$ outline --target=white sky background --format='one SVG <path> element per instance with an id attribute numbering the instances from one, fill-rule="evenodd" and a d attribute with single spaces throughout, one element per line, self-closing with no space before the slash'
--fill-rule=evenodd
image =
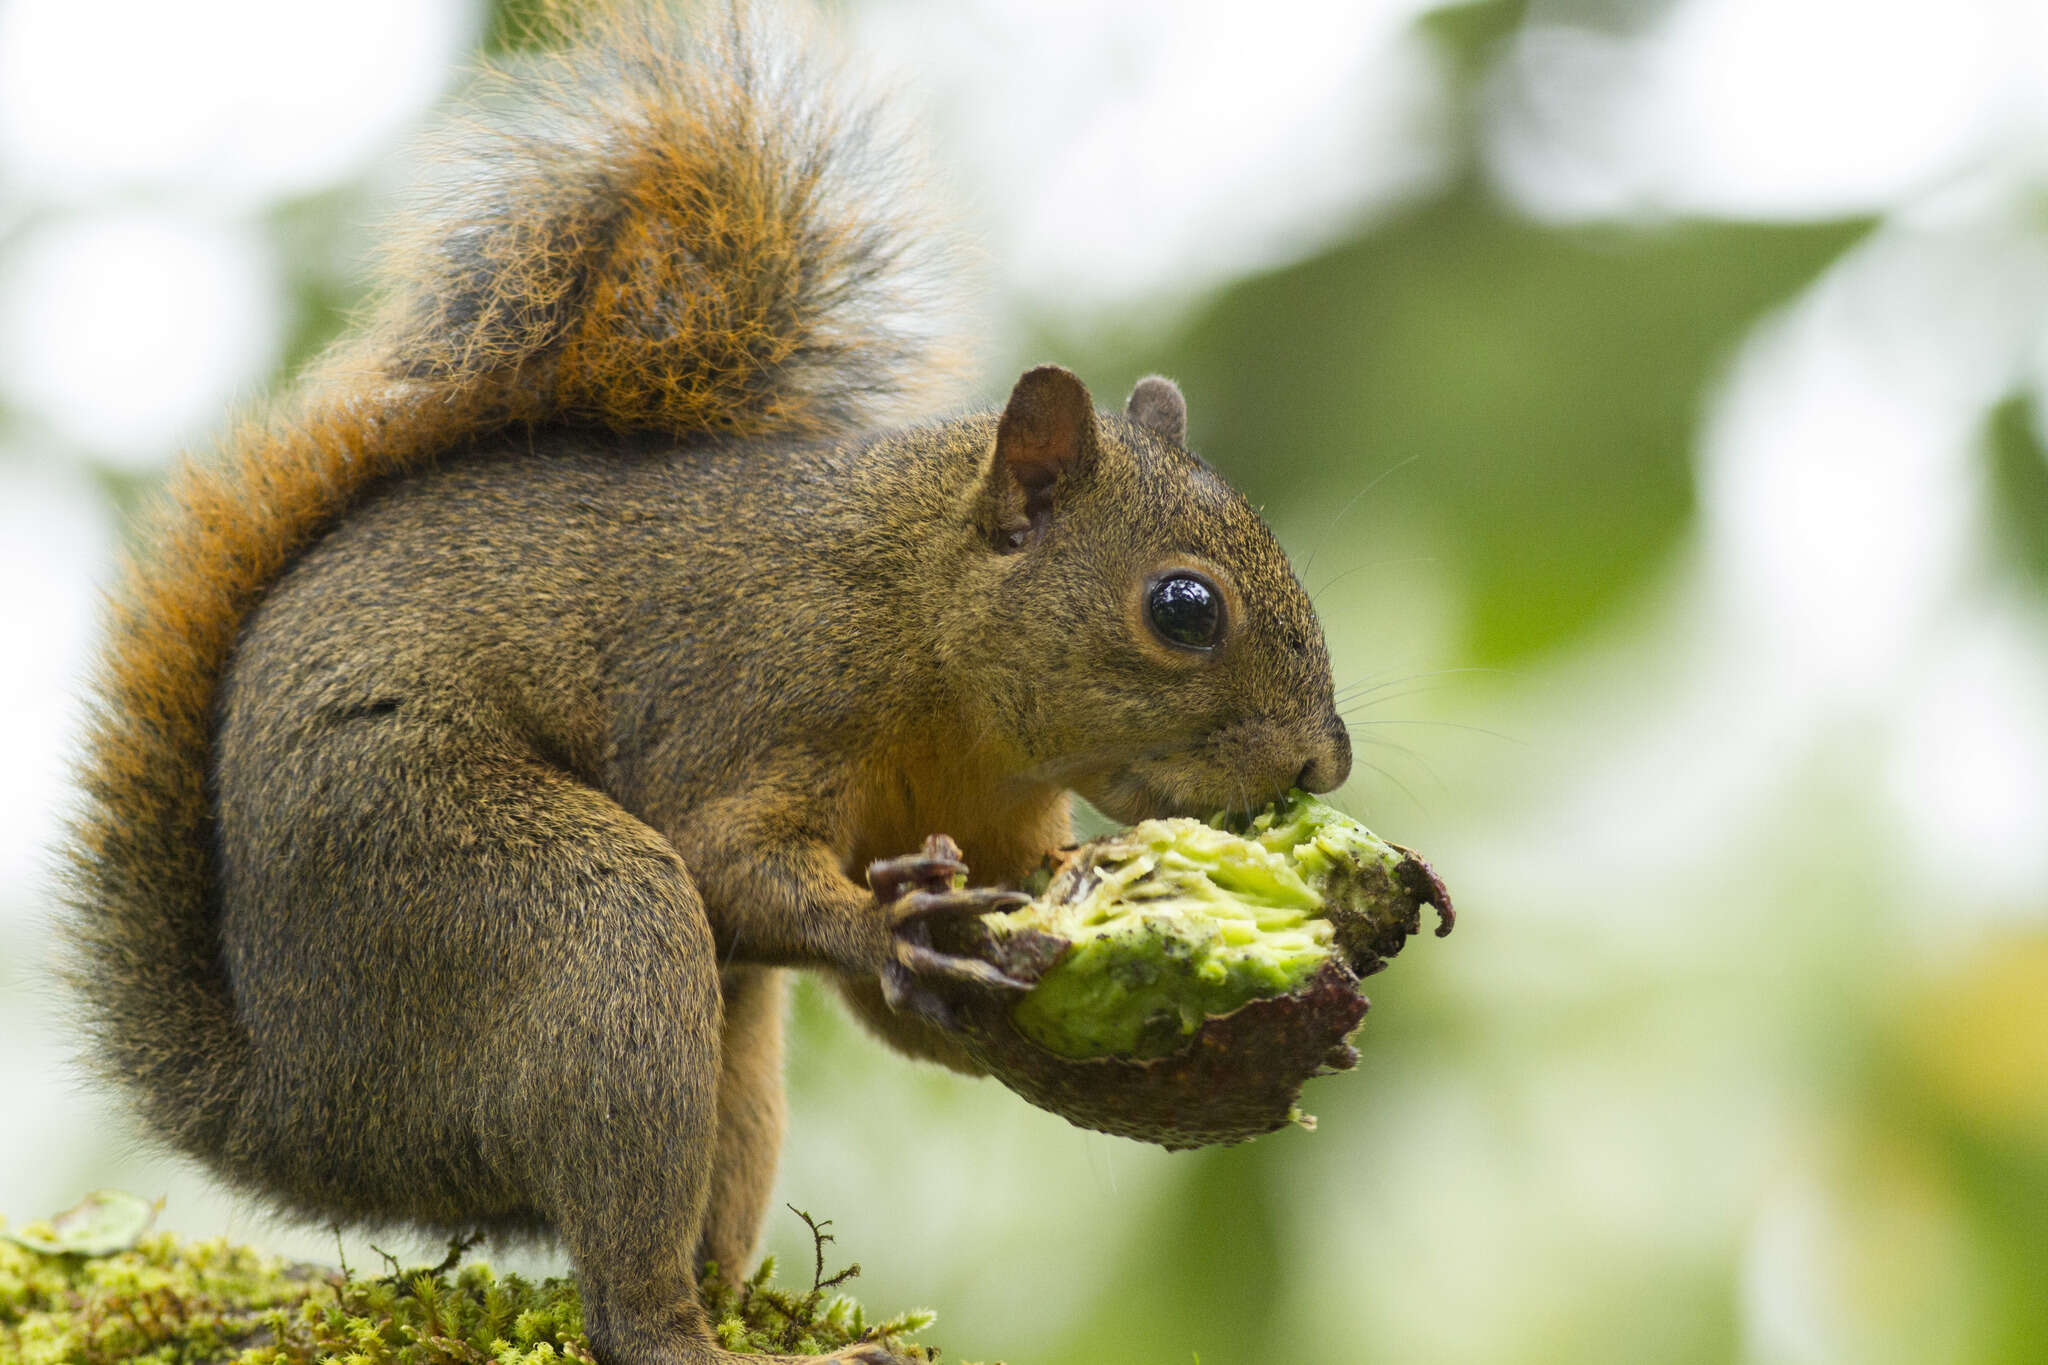
<path id="1" fill-rule="evenodd" d="M 1508 801 L 1449 824 L 1470 899 L 1532 917 L 1599 922 L 1627 955 L 1681 952 L 1699 904 L 1667 891 L 1744 831 L 1803 758 L 1845 741 L 1873 749 L 1873 801 L 1914 838 L 1899 863 L 1959 925 L 2039 913 L 2048 902 L 2048 627 L 2039 602 L 2000 590 L 1981 556 L 1986 511 L 1971 442 L 1987 407 L 2017 384 L 2048 381 L 2048 268 L 2038 224 L 2048 138 L 2048 10 L 2031 0 L 1681 0 L 1639 33 L 1572 30 L 1536 0 L 1533 21 L 1488 87 L 1484 167 L 1501 194 L 1546 221 L 1646 221 L 1691 214 L 1780 219 L 1881 212 L 1886 224 L 1748 341 L 1712 400 L 1698 440 L 1703 514 L 1696 540 L 1642 613 L 1525 680 L 1522 722 L 1553 752 L 1583 756 L 1563 772 L 1511 772 Z M 0 559 L 11 593 L 0 732 L 0 1032 L 0 1094 L 28 1099 L 0 1107 L 0 1214 L 33 1213 L 71 1178 L 78 1140 L 111 1112 L 60 1079 L 60 1042 L 24 989 L 46 952 L 37 869 L 65 800 L 61 773 L 93 600 L 114 536 L 92 469 L 153 470 L 264 382 L 284 343 L 288 251 L 265 216 L 281 202 L 371 174 L 441 91 L 480 20 L 468 3 L 11 0 L 0 11 Z M 967 185 L 1012 313 L 1116 324 L 1183 308 L 1216 283 L 1305 253 L 1440 181 L 1447 168 L 1445 75 L 1408 25 L 1421 3 L 1304 3 L 1247 14 L 1240 3 L 1002 6 L 876 0 L 850 26 L 932 111 L 941 159 Z M 1381 1227 L 1405 1227 L 1421 1259 L 1409 1301 L 1369 1306 L 1392 1358 L 1506 1359 L 1531 1322 L 1513 1307 L 1448 1314 L 1462 1249 L 1486 1241 L 1508 1275 L 1547 1207 L 1495 1224 L 1519 1196 L 1479 1182 L 1464 1203 L 1394 1205 Z M 1815 1184 L 1800 1177 L 1756 1219 L 1744 1294 L 1754 1360 L 1844 1361 L 1868 1346 L 1818 1287 Z M 1594 1134 L 1544 1110 L 1548 1145 L 1516 1148 L 1586 1204 L 1687 1209 L 1696 1174 L 1660 1145 L 1653 1084 L 1638 1103 Z M 1486 1125 L 1454 1076 L 1406 1098 L 1402 1148 L 1418 1188 L 1440 1187 L 1447 1151 L 1488 1170 Z M 1090 1190 L 1139 1198 L 1156 1168 L 1031 1117 L 1015 1120 Z M 864 1154 L 858 1138 L 816 1142 L 797 1131 L 792 1178 L 817 1180 Z M 1733 1151 L 1763 1153 L 1786 1116 L 1737 1104 L 1720 1118 Z M 1611 900 L 1542 894 L 1592 858 L 1613 873 Z M 963 1228 L 914 1251 L 944 1302 Z M 189 1209 L 214 1208 L 195 1179 L 129 1163 Z M 1761 1154 L 1727 1178 L 1769 1187 Z"/>

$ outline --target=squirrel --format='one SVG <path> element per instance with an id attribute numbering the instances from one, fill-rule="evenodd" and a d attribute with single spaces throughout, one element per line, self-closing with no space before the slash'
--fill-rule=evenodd
<path id="1" fill-rule="evenodd" d="M 918 928 L 932 917 L 999 909 L 1045 850 L 1068 842 L 1071 792 L 1118 820 L 1208 812 L 1343 783 L 1351 761 L 1320 625 L 1281 548 L 1252 505 L 1186 446 L 1186 403 L 1169 380 L 1143 379 L 1121 411 L 1098 410 L 1074 373 L 1049 365 L 1023 373 L 999 410 L 921 419 L 953 354 L 931 292 L 950 247 L 904 190 L 914 177 L 882 110 L 802 37 L 739 5 L 691 15 L 616 0 L 567 22 L 556 51 L 496 70 L 420 201 L 398 219 L 368 315 L 283 398 L 174 472 L 110 598 L 66 860 L 70 974 L 84 1001 L 93 1065 L 131 1094 L 149 1131 L 235 1186 L 322 1221 L 553 1237 L 574 1261 L 592 1352 L 608 1365 L 724 1362 L 696 1292 L 707 1262 L 736 1273 L 751 1260 L 784 1133 L 783 1010 L 789 968 L 820 972 L 888 1045 L 972 1073 L 943 1026 L 961 993 L 1015 988 L 985 964 L 938 954 Z M 898 1355 L 873 1342 L 831 1358 L 885 1365 Z"/>

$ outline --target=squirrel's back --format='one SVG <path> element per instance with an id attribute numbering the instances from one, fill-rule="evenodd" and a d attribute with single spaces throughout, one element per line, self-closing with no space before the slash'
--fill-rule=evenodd
<path id="1" fill-rule="evenodd" d="M 132 1088 L 152 1129 L 190 1152 L 213 1150 L 231 1116 L 246 1049 L 221 961 L 210 773 L 219 683 L 246 617 L 282 572 L 372 485 L 533 424 L 565 422 L 691 438 L 838 435 L 909 413 L 956 368 L 942 322 L 949 247 L 903 193 L 917 178 L 879 110 L 815 60 L 816 42 L 782 40 L 742 5 L 690 13 L 618 5 L 576 18 L 567 50 L 484 72 L 474 116 L 434 149 L 435 181 L 392 227 L 375 308 L 312 372 L 289 401 L 233 430 L 212 458 L 185 462 L 171 478 L 112 594 L 81 771 L 84 804 L 67 847 L 73 975 L 91 1017 L 95 1065 Z"/>

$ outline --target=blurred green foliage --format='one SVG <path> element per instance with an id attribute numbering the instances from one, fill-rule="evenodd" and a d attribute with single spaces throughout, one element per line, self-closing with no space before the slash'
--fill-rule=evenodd
<path id="1" fill-rule="evenodd" d="M 2027 395 L 2014 395 L 1994 409 L 1985 426 L 1991 498 L 1996 517 L 1996 543 L 2010 564 L 2038 589 L 2048 589 L 2048 450 L 2043 450 L 2040 411 Z"/>
<path id="2" fill-rule="evenodd" d="M 1463 185 L 1314 259 L 1232 287 L 1164 347 L 1164 359 L 1194 395 L 1197 440 L 1260 502 L 1293 520 L 1400 467 L 1376 493 L 1417 524 L 1416 537 L 1451 559 L 1471 603 L 1461 662 L 1488 665 L 1512 662 L 1573 637 L 1652 571 L 1692 513 L 1691 439 L 1709 385 L 1759 313 L 1788 299 L 1859 237 L 1862 224 L 1781 227 L 1689 222 L 1653 232 L 1545 228 L 1508 216 L 1477 189 Z"/>

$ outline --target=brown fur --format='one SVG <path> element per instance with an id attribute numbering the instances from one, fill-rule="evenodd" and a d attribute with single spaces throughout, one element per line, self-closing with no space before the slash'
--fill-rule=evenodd
<path id="1" fill-rule="evenodd" d="M 610 11 L 552 68 L 519 78 L 526 132 L 479 132 L 454 195 L 401 230 L 383 306 L 280 413 L 234 432 L 218 460 L 182 467 L 112 605 L 84 781 L 88 804 L 72 843 L 75 962 L 103 1070 L 131 1088 L 151 1129 L 240 1185 L 323 1219 L 554 1234 L 575 1256 L 595 1349 L 608 1362 L 718 1361 L 693 1290 L 700 1257 L 736 1268 L 750 1256 L 781 1136 L 782 968 L 826 971 L 861 1016 L 901 1050 L 971 1071 L 943 1032 L 882 1002 L 896 919 L 859 881 L 866 862 L 951 833 L 979 882 L 1013 880 L 1065 834 L 1070 786 L 1119 817 L 1256 802 L 1301 779 L 1333 786 L 1349 763 L 1319 629 L 1273 538 L 1243 499 L 1171 437 L 1176 394 L 1150 389 L 1139 421 L 1101 413 L 1064 370 L 1028 374 L 1004 411 L 875 434 L 943 366 L 903 310 L 934 255 L 886 198 L 873 117 L 731 14 L 684 47 L 657 15 Z M 1148 634 L 1142 596 L 1149 573 L 1194 566 L 1224 586 L 1232 626 L 1213 653 L 1187 653 Z"/>

